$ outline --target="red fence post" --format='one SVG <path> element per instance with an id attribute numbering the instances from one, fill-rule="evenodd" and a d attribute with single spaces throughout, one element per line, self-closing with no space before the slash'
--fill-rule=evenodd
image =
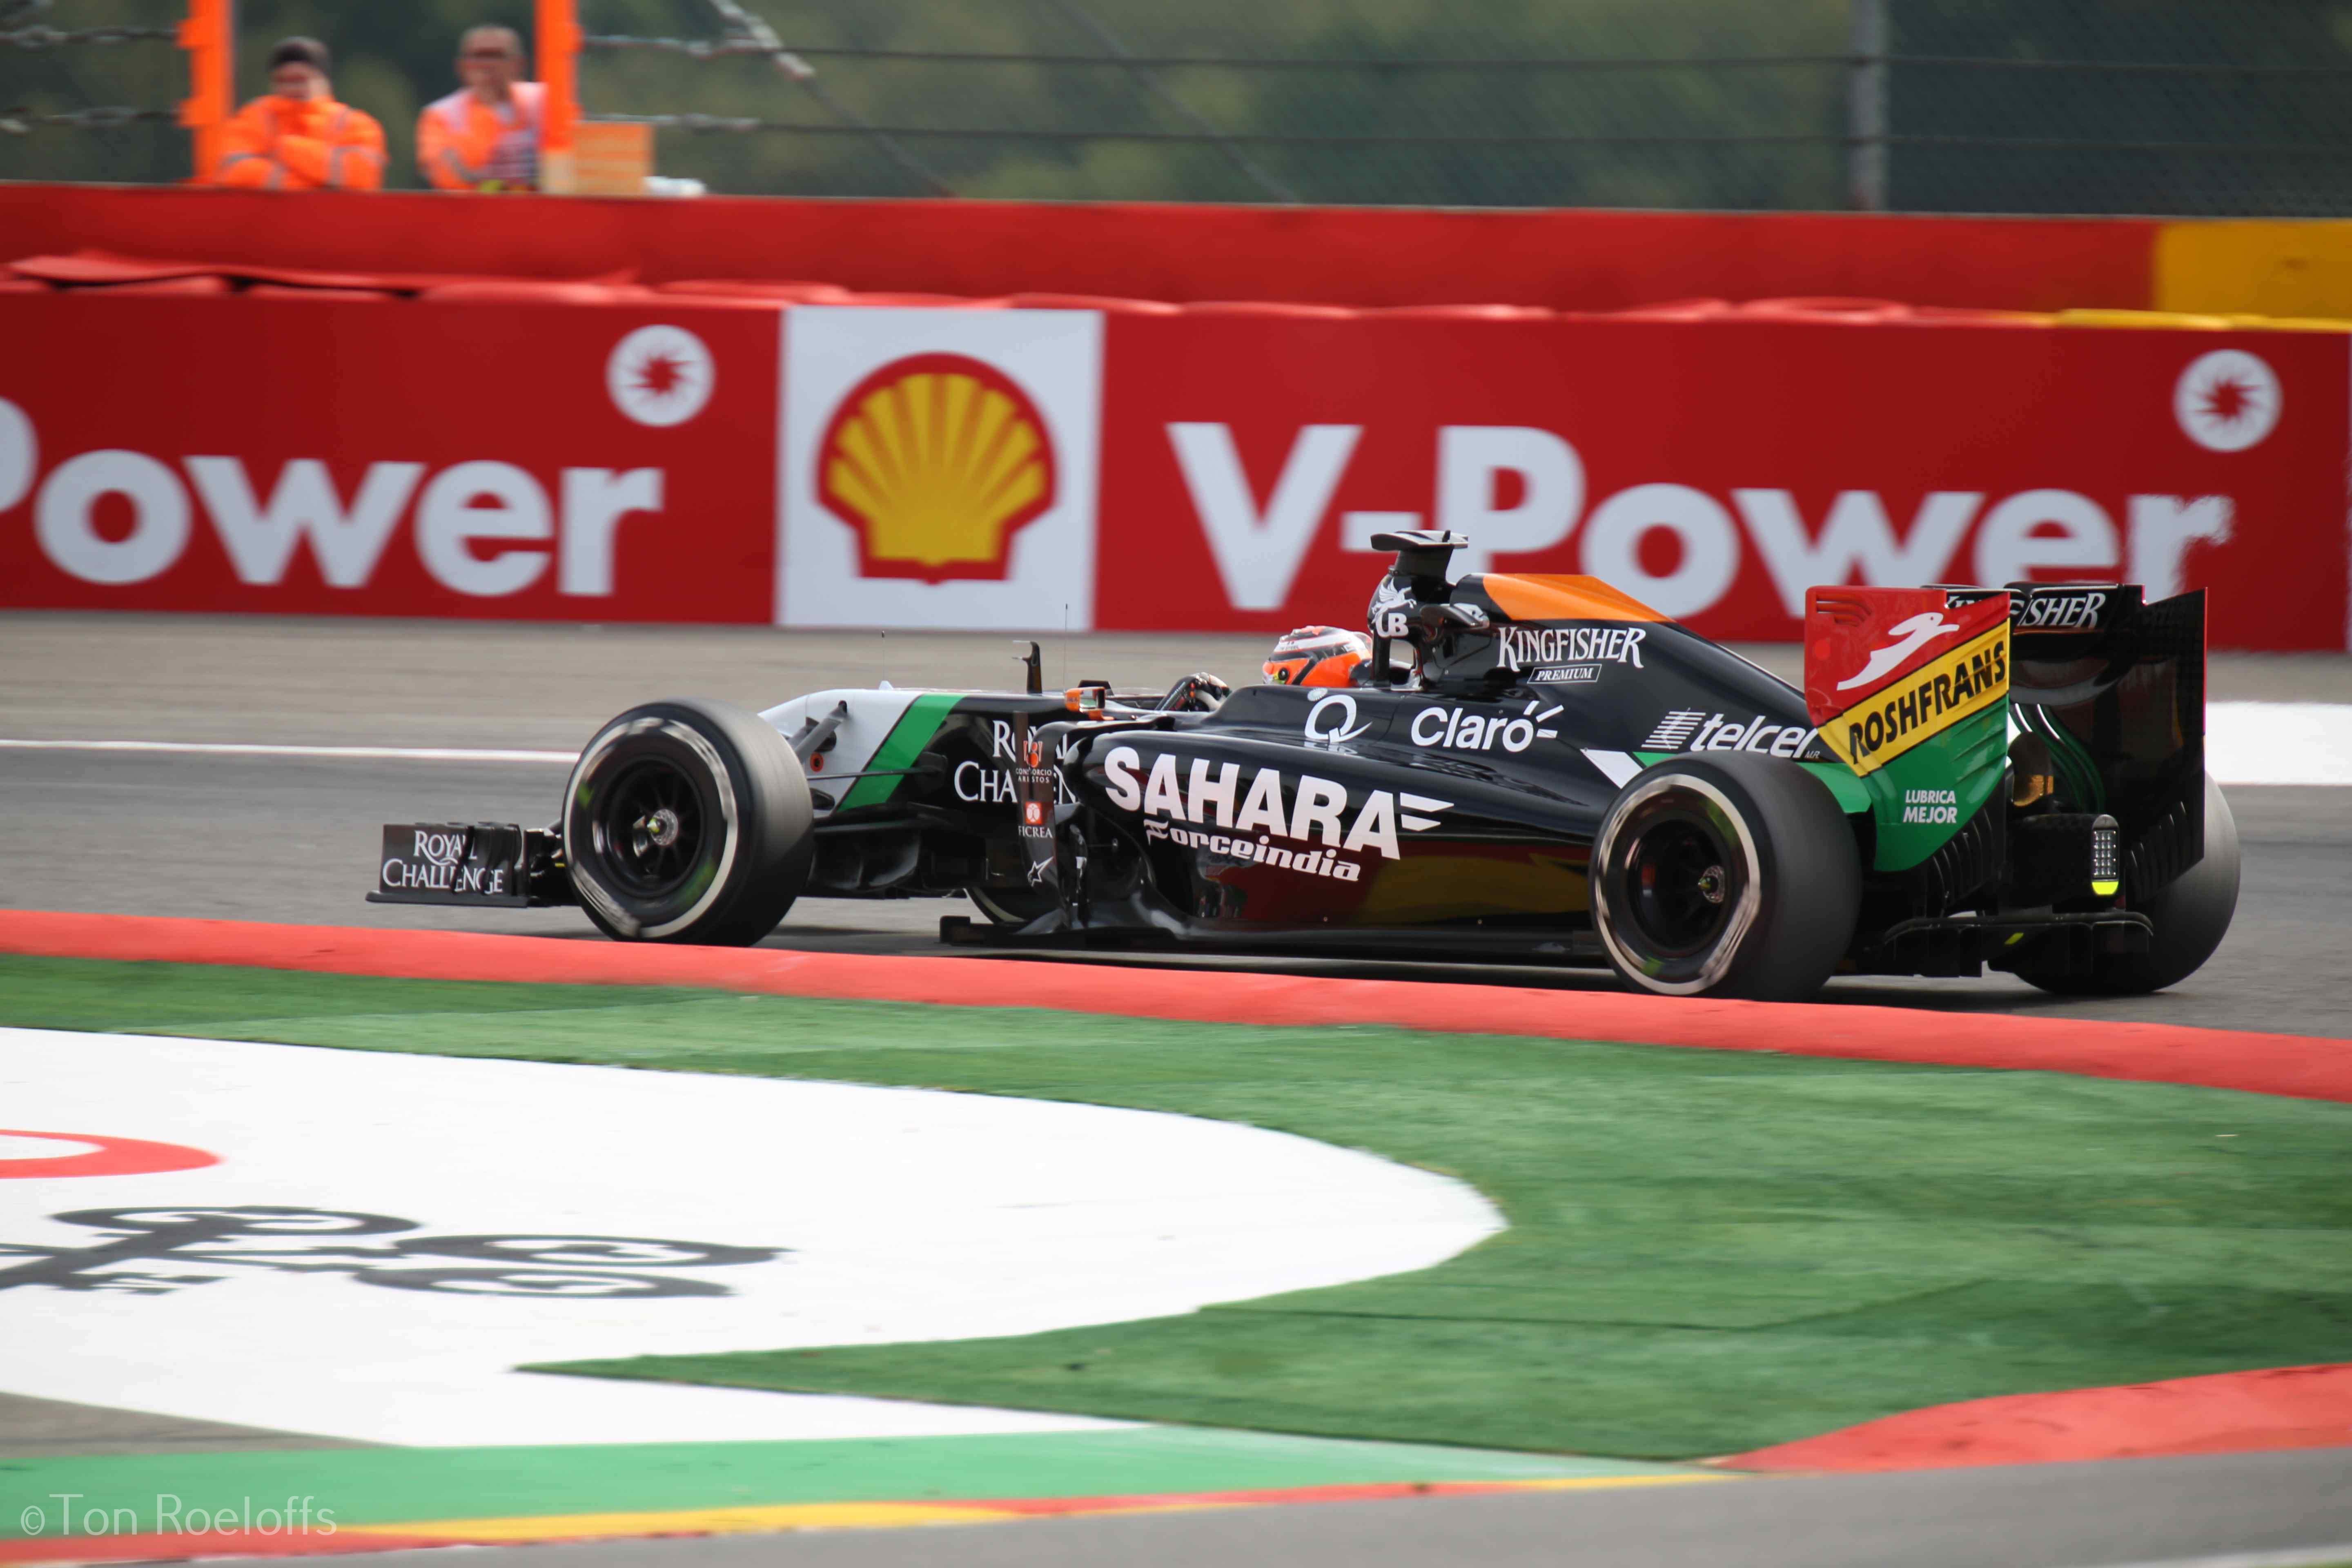
<path id="1" fill-rule="evenodd" d="M 180 123 L 194 132 L 194 177 L 200 182 L 209 179 L 220 161 L 222 131 L 234 110 L 234 0 L 190 0 L 188 13 L 180 26 L 178 42 L 189 56 L 191 93 L 181 104 Z"/>
<path id="2" fill-rule="evenodd" d="M 568 195 L 575 185 L 574 127 L 578 117 L 577 61 L 581 36 L 574 0 L 536 0 L 536 26 L 540 79 L 548 89 L 541 134 L 540 182 L 541 191 Z"/>

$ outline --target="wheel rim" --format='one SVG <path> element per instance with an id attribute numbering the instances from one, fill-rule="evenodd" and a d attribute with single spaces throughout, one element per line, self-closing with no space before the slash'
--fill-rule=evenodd
<path id="1" fill-rule="evenodd" d="M 1591 867 L 1593 916 L 1598 935 L 1618 971 L 1644 989 L 1664 994 L 1689 995 L 1710 991 L 1728 975 L 1760 910 L 1759 858 L 1755 844 L 1730 800 L 1710 782 L 1693 776 L 1663 773 L 1635 785 L 1612 811 L 1594 847 Z"/>
<path id="2" fill-rule="evenodd" d="M 595 818 L 595 838 L 613 879 L 630 896 L 649 900 L 661 899 L 683 887 L 697 867 L 703 848 L 703 812 L 694 780 L 678 765 L 664 758 L 648 758 L 632 763 L 614 783 Z"/>
<path id="3" fill-rule="evenodd" d="M 1648 946 L 1662 956 L 1685 956 L 1704 951 L 1720 938 L 1735 906 L 1731 896 L 1733 855 L 1709 822 L 1679 812 L 1656 823 L 1633 840 L 1627 860 L 1628 921 Z"/>

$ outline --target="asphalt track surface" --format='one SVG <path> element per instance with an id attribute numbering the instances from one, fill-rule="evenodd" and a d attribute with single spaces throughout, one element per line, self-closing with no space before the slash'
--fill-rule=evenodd
<path id="1" fill-rule="evenodd" d="M 1213 1568 L 1276 1563 L 1312 1568 L 2099 1568 L 2352 1543 L 2352 1451 L 2337 1450 L 1762 1480 L 1619 1490 L 1404 1500 L 1024 1521 L 967 1527 L 555 1545 L 534 1548 L 530 1568 Z M 436 1554 L 400 1552 L 369 1560 L 390 1568 L 436 1568 Z"/>
<path id="2" fill-rule="evenodd" d="M 1602 1563 L 1633 1568 L 1906 1563 L 1906 1568 L 2076 1568 L 2352 1543 L 2352 1448 L 2174 1459 L 1798 1479 L 1635 1491 L 1358 1503 L 894 1531 L 539 1547 L 532 1560 L 562 1568 L 723 1568 L 751 1562 L 875 1568 L 952 1558 L 971 1566 L 1117 1563 L 1148 1568 L 1258 1560 L 1382 1568 Z M 572 752 L 609 716 L 647 699 L 699 694 L 757 708 L 828 686 L 1015 684 L 1012 637 L 16 613 L 0 614 L 0 739 Z M 0 748 L 0 907 L 485 931 L 599 940 L 572 909 L 488 914 L 365 904 L 383 821 L 550 820 L 562 773 L 554 763 Z M 2244 853 L 2244 888 L 2231 935 L 2205 970 L 2167 995 L 2107 1003 L 2051 998 L 2012 981 L 1835 981 L 1824 1000 L 2154 1021 L 2352 1037 L 2352 790 L 2231 787 Z M 1045 641 L 1049 685 L 1092 676 L 1153 689 L 1196 668 L 1253 679 L 1265 638 L 1097 636 Z M 961 903 L 803 900 L 771 944 L 866 952 L 937 952 L 937 920 Z M 2216 657 L 2212 699 L 2352 702 L 2352 658 Z M 1272 965 L 1307 973 L 1481 980 L 1573 990 L 1615 984 L 1598 972 L 1317 961 Z M 1759 663 L 1793 674 L 1793 649 L 1751 649 Z M 22 1403 L 0 1413 L 12 1429 L 35 1417 Z M 84 1441 L 114 1436 L 91 1411 Z"/>
<path id="3" fill-rule="evenodd" d="M 825 686 L 1014 686 L 1020 676 L 1011 636 L 149 616 L 0 614 L 0 738 L 572 752 L 609 717 L 648 699 L 698 694 L 759 709 Z M 601 941 L 576 909 L 480 912 L 366 904 L 383 822 L 553 820 L 562 764 L 172 752 L 0 750 L 0 907 L 494 931 Z M 2228 793 L 2242 832 L 2245 885 L 2230 938 L 2203 971 L 2165 995 L 2107 1001 L 2050 997 L 2004 974 L 1966 981 L 1870 978 L 1833 981 L 1824 1000 L 2145 1021 L 2352 1037 L 2352 789 L 2232 786 Z M 1196 668 L 1254 679 L 1265 638 L 1100 636 L 1045 640 L 1048 684 L 1097 676 L 1154 690 Z M 808 900 L 796 906 L 770 944 L 835 951 L 936 952 L 940 916 L 974 913 L 963 901 Z M 2352 658 L 2217 656 L 2210 673 L 2212 699 L 2352 702 Z M 1402 964 L 1324 959 L 1278 963 L 1300 973 L 1479 981 L 1575 990 L 1617 984 L 1602 971 L 1524 966 Z M 1758 661 L 1794 676 L 1794 648 L 1755 648 Z M 1189 956 L 1141 961 L 1263 967 L 1268 963 Z"/>

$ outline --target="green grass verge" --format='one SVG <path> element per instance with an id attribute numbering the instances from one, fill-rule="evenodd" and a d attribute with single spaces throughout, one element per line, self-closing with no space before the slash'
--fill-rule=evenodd
<path id="1" fill-rule="evenodd" d="M 895 1438 L 469 1447 L 372 1447 L 8 1458 L 0 1461 L 0 1540 L 64 1537 L 61 1498 L 69 1498 L 77 1524 L 95 1510 L 113 1535 L 163 1530 L 199 1512 L 208 1521 L 307 1498 L 339 1528 L 457 1519 L 633 1512 L 819 1502 L 1043 1498 L 1447 1481 L 1614 1478 L 1682 1473 L 1633 1462 L 1330 1440 L 1269 1434 L 1150 1426 L 1096 1431 Z"/>
<path id="2" fill-rule="evenodd" d="M 1333 1436 L 1661 1458 L 1736 1452 L 1938 1402 L 2352 1357 L 2352 1106 L 2067 1077 L 1370 1028 L 1258 1028 L 877 1003 L 817 1002 L 693 992 L 403 982 L 253 971 L 0 959 L 0 1023 L 278 1040 L 336 1047 L 923 1086 L 1130 1106 L 1275 1127 L 1464 1177 L 1502 1206 L 1513 1228 L 1436 1269 L 1147 1321 L 1003 1340 L 572 1363 L 567 1372 L 996 1405 Z"/>

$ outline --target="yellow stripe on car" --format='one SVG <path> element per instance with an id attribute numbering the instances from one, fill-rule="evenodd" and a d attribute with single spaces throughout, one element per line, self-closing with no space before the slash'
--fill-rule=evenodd
<path id="1" fill-rule="evenodd" d="M 2009 689 L 2009 627 L 2005 622 L 1894 682 L 1822 725 L 1820 738 L 1859 775 L 1873 773 L 1937 733 L 2004 697 Z"/>

